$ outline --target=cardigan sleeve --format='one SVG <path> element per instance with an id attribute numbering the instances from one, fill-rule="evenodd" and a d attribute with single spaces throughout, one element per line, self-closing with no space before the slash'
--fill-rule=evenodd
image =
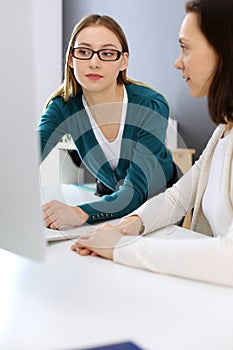
<path id="1" fill-rule="evenodd" d="M 45 159 L 51 151 L 66 133 L 68 133 L 67 127 L 66 123 L 64 119 L 64 115 L 62 109 L 62 107 L 64 104 L 62 97 L 58 97 L 53 100 L 50 103 L 41 117 L 39 125 L 37 130 L 40 136 L 41 156 L 41 162 Z"/>
<path id="2" fill-rule="evenodd" d="M 113 194 L 101 197 L 98 201 L 88 202 L 79 206 L 89 215 L 89 223 L 108 219 L 121 217 L 131 212 L 144 203 L 148 198 L 160 192 L 165 189 L 167 184 L 173 176 L 173 167 L 171 153 L 166 149 L 165 142 L 169 113 L 169 107 L 167 102 L 162 95 L 147 88 L 147 94 L 138 94 L 135 98 L 134 102 L 129 103 L 127 109 L 127 119 L 124 131 L 121 148 L 121 157 L 116 171 L 112 171 L 105 158 L 101 156 L 102 152 L 96 153 L 99 148 L 93 142 L 94 135 L 91 129 L 82 131 L 82 125 L 85 124 L 84 116 L 80 116 L 80 110 L 81 106 L 76 104 L 81 101 L 70 99 L 69 103 L 65 103 L 61 97 L 53 99 L 42 116 L 38 129 L 41 141 L 41 158 L 43 160 L 62 137 L 66 133 L 71 134 L 74 140 L 83 162 L 96 178 L 113 190 Z M 79 118 L 74 118 L 79 111 Z M 80 148 L 85 146 L 84 153 Z M 107 185 L 112 183 L 111 188 Z M 78 137 L 79 133 L 83 137 Z M 93 136 L 90 140 L 90 134 Z"/>
<path id="3" fill-rule="evenodd" d="M 200 203 L 200 197 L 203 193 L 205 184 L 203 182 L 203 176 L 208 177 L 208 168 L 210 165 L 212 157 L 213 149 L 215 147 L 216 141 L 220 136 L 222 132 L 222 127 L 217 127 L 215 130 L 206 147 L 199 158 L 188 172 L 184 174 L 178 182 L 161 194 L 152 198 L 132 213 L 129 215 L 138 215 L 142 220 L 145 228 L 144 232 L 147 233 L 151 232 L 165 226 L 177 223 L 184 216 L 194 207 L 194 213 L 193 217 L 196 217 L 199 210 L 197 203 L 197 193 Z M 192 227 L 195 227 L 193 219 L 192 223 Z"/>
<path id="4" fill-rule="evenodd" d="M 123 236 L 118 242 L 117 246 L 114 250 L 114 261 L 123 264 L 149 270 L 154 272 L 182 277 L 195 280 L 209 282 L 233 287 L 233 217 L 227 232 L 222 232 L 222 235 L 218 237 L 209 237 L 193 231 L 174 226 L 167 227 L 163 229 L 158 228 L 168 225 L 176 220 L 194 205 L 199 179 L 200 172 L 203 167 L 203 163 L 207 157 L 209 162 L 209 151 L 212 147 L 214 142 L 214 137 L 208 144 L 202 155 L 189 172 L 184 175 L 174 186 L 163 194 L 152 199 L 146 203 L 140 208 L 133 213 L 141 217 L 145 226 L 145 230 L 143 236 Z M 166 239 L 163 239 L 165 230 L 170 231 L 166 236 Z M 215 136 L 218 137 L 220 131 L 217 131 Z M 146 235 L 146 234 L 154 231 L 154 234 Z M 230 175 L 230 181 L 232 184 L 232 175 Z M 163 232 L 163 238 L 160 236 Z"/>
<path id="5" fill-rule="evenodd" d="M 224 285 L 233 287 L 233 223 L 228 233 L 225 237 L 209 237 L 178 227 L 174 230 L 179 230 L 180 234 L 178 239 L 172 237 L 177 235 L 174 232 L 165 239 L 155 237 L 159 233 L 159 229 L 154 237 L 148 236 L 140 236 L 136 239 L 131 236 L 124 236 L 118 241 L 118 245 L 114 250 L 114 261 L 126 265 L 148 270 L 153 272 L 165 274 L 201 281 Z M 197 234 L 196 238 L 192 237 Z"/>
<path id="6" fill-rule="evenodd" d="M 124 131 L 121 148 L 122 147 L 120 163 L 116 169 L 115 178 L 116 188 L 113 194 L 101 197 L 99 201 L 84 204 L 79 206 L 89 215 L 88 222 L 93 222 L 99 220 L 117 218 L 126 215 L 134 210 L 144 203 L 148 198 L 159 193 L 165 189 L 167 184 L 173 175 L 174 169 L 170 152 L 166 149 L 165 142 L 169 111 L 168 103 L 161 96 L 157 97 L 157 93 L 155 100 L 151 99 L 149 107 L 138 105 L 130 105 L 127 112 L 129 116 Z"/>
<path id="7" fill-rule="evenodd" d="M 185 216 L 187 212 L 193 208 L 195 201 L 199 177 L 201 166 L 203 160 L 201 157 L 189 170 L 189 171 L 182 176 L 180 180 L 171 187 L 164 192 L 150 199 L 137 209 L 129 215 L 138 215 L 142 220 L 144 227 L 144 233 L 149 233 L 160 228 L 173 224 L 177 223 L 181 218 Z"/>

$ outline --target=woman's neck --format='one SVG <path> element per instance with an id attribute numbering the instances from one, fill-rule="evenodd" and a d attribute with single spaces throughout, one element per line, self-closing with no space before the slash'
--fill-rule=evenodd
<path id="1" fill-rule="evenodd" d="M 223 136 L 224 137 L 231 132 L 231 131 L 233 127 L 233 122 L 228 122 L 225 127 L 225 130 Z"/>
<path id="2" fill-rule="evenodd" d="M 124 90 L 123 85 L 115 84 L 117 85 L 112 86 L 110 89 L 99 92 L 91 92 L 84 89 L 83 90 L 83 94 L 87 103 L 88 107 L 91 107 L 96 105 L 105 104 L 110 104 L 116 102 L 123 102 Z"/>
<path id="3" fill-rule="evenodd" d="M 101 93 L 97 93 L 83 92 L 86 102 L 90 112 L 98 125 L 111 125 L 115 125 L 120 123 L 122 110 L 122 106 L 124 95 L 124 89 L 123 85 L 116 85 L 115 88 L 110 91 L 106 92 L 102 91 Z"/>

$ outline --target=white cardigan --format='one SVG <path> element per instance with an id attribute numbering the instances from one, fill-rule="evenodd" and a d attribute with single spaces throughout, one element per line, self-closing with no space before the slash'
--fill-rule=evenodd
<path id="1" fill-rule="evenodd" d="M 136 239 L 131 236 L 126 236 L 122 237 L 114 251 L 114 261 L 124 264 L 150 270 L 156 272 L 175 275 L 177 276 L 210 282 L 233 286 L 233 134 L 231 133 L 228 142 L 226 155 L 224 161 L 224 181 L 225 189 L 224 194 L 228 212 L 232 219 L 232 223 L 228 231 L 223 233 L 223 237 L 205 237 L 213 235 L 209 224 L 202 211 L 201 203 L 204 192 L 207 185 L 210 167 L 213 154 L 218 141 L 224 130 L 224 125 L 220 125 L 216 129 L 208 143 L 203 153 L 199 159 L 194 165 L 177 183 L 163 193 L 149 200 L 130 215 L 135 214 L 140 216 L 145 227 L 144 234 Z M 191 230 L 205 234 L 198 239 L 155 239 L 146 234 L 166 226 L 174 224 L 179 220 L 192 208 L 194 208 Z M 185 235 L 188 235 L 188 231 L 184 229 Z"/>

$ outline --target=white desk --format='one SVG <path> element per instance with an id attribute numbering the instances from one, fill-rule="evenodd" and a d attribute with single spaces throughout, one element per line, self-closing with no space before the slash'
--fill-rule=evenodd
<path id="1" fill-rule="evenodd" d="M 50 244 L 47 248 L 47 258 L 43 263 L 33 262 L 5 251 L 0 250 L 0 274 L 1 278 L 0 295 L 0 350 L 53 350 L 78 349 L 126 340 L 132 340 L 146 350 L 233 350 L 233 289 L 156 274 L 119 265 L 97 257 L 82 257 L 70 250 L 71 241 Z"/>

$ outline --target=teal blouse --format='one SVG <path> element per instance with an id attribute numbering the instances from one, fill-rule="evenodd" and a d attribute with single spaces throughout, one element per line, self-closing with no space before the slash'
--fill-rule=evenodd
<path id="1" fill-rule="evenodd" d="M 128 104 L 121 146 L 120 158 L 116 170 L 112 169 L 94 135 L 89 119 L 82 102 L 82 93 L 78 93 L 75 97 L 70 97 L 67 103 L 62 97 L 57 97 L 52 100 L 42 116 L 38 127 L 41 143 L 41 159 L 44 160 L 49 153 L 65 134 L 70 134 L 76 147 L 80 158 L 85 166 L 93 175 L 97 179 L 113 191 L 113 194 L 100 197 L 99 201 L 79 205 L 89 216 L 88 222 L 103 220 L 121 217 L 131 212 L 140 206 L 149 198 L 163 191 L 173 175 L 173 165 L 171 153 L 165 146 L 166 132 L 168 123 L 169 111 L 168 103 L 161 94 L 150 88 L 132 83 L 126 86 L 128 98 Z"/>

